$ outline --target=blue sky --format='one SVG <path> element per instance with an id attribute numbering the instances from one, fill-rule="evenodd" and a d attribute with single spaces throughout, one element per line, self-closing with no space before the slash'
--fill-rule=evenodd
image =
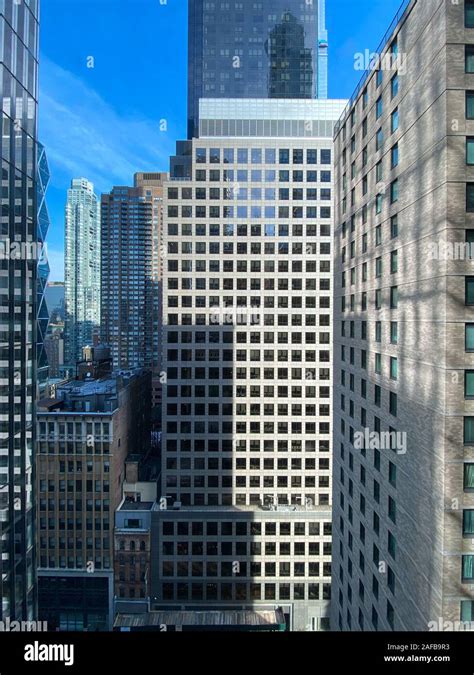
<path id="1" fill-rule="evenodd" d="M 40 138 L 46 147 L 51 173 L 48 202 L 52 224 L 48 239 L 51 280 L 63 280 L 64 204 L 71 177 L 86 177 L 94 183 L 97 194 L 119 184 L 131 184 L 133 172 L 145 170 L 168 170 L 168 160 L 177 139 L 186 137 L 187 26 L 187 0 L 41 0 L 40 71 Z M 329 95 L 333 98 L 349 98 L 362 74 L 354 68 L 354 53 L 376 49 L 400 5 L 402 0 L 327 0 L 327 19 L 329 35 Z M 162 120 L 166 120 L 166 130 L 161 130 Z"/>

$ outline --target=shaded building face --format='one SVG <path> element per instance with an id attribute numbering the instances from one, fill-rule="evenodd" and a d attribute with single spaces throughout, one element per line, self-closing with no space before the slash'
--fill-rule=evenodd
<path id="1" fill-rule="evenodd" d="M 306 3 L 299 0 L 262 0 L 258 2 L 204 2 L 200 0 L 189 0 L 188 127 L 189 137 L 196 136 L 199 98 L 314 98 L 318 96 L 318 2 Z"/>

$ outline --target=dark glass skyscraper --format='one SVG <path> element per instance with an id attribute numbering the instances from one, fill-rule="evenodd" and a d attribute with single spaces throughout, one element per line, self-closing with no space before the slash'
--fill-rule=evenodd
<path id="1" fill-rule="evenodd" d="M 37 169 L 38 154 L 37 141 L 37 78 L 38 0 L 0 0 L 0 103 L 2 110 L 2 134 L 0 141 L 2 163 L 0 233 L 0 354 L 0 479 L 1 597 L 1 619 L 32 619 L 35 613 L 35 579 L 33 481 L 33 452 L 35 435 L 37 280 L 40 243 L 38 238 Z"/>
<path id="2" fill-rule="evenodd" d="M 277 98 L 288 99 L 327 97 L 327 35 L 324 24 L 325 14 L 324 10 L 325 0 L 262 0 L 220 1 L 189 0 L 188 109 L 188 134 L 190 138 L 196 135 L 200 98 Z"/>

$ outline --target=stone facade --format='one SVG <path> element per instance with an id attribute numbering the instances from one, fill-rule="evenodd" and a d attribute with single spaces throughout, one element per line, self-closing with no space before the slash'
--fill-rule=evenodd
<path id="1" fill-rule="evenodd" d="M 360 87 L 336 129 L 335 339 L 334 444 L 334 550 L 331 624 L 334 630 L 377 630 L 428 631 L 431 622 L 464 620 L 472 614 L 473 579 L 464 579 L 473 561 L 474 545 L 469 523 L 474 503 L 470 476 L 474 450 L 463 434 L 464 419 L 473 415 L 474 406 L 469 397 L 469 369 L 474 368 L 474 356 L 465 348 L 466 323 L 474 321 L 474 313 L 466 297 L 466 276 L 472 273 L 472 260 L 452 260 L 438 251 L 445 241 L 464 245 L 474 233 L 474 215 L 467 212 L 467 182 L 474 180 L 474 169 L 466 163 L 466 139 L 474 130 L 474 121 L 466 119 L 466 90 L 474 89 L 474 74 L 468 74 L 468 44 L 474 45 L 474 29 L 465 27 L 464 3 L 415 0 L 407 5 L 384 48 L 384 54 L 392 54 L 392 68 L 371 73 Z M 398 432 L 398 440 L 388 450 L 379 435 L 379 447 L 360 447 L 358 433 L 367 429 L 369 433 Z"/>

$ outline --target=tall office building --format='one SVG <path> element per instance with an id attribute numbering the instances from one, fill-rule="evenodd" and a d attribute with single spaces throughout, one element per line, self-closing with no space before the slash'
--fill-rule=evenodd
<path id="1" fill-rule="evenodd" d="M 163 398 L 163 476 L 161 496 L 168 508 L 160 512 L 158 578 L 152 594 L 167 606 L 242 608 L 261 610 L 282 606 L 292 630 L 318 629 L 327 622 L 330 587 L 331 523 L 332 268 L 332 141 L 334 125 L 346 103 L 338 101 L 201 100 L 201 137 L 187 143 L 192 159 L 192 179 L 170 181 L 165 188 L 164 367 L 167 377 Z"/>
<path id="2" fill-rule="evenodd" d="M 114 187 L 109 194 L 103 194 L 101 200 L 102 281 L 101 314 L 101 333 L 104 340 L 111 348 L 114 365 L 120 368 L 145 367 L 159 374 L 160 364 L 161 330 L 161 273 L 162 263 L 161 246 L 163 183 L 167 178 L 167 173 L 139 173 L 134 176 L 134 187 Z"/>
<path id="3" fill-rule="evenodd" d="M 2 355 L 0 369 L 0 535 L 2 548 L 0 585 L 1 597 L 1 619 L 23 620 L 36 618 L 36 568 L 34 551 L 33 460 L 36 382 L 37 288 L 38 256 L 41 246 L 38 236 L 37 206 L 37 80 L 38 0 L 26 0 L 20 3 L 9 0 L 0 0 L 0 82 L 0 96 L 3 119 L 3 130 L 0 139 L 2 162 L 2 198 L 0 249 L 0 302 L 2 309 L 0 324 L 0 347 Z"/>
<path id="4" fill-rule="evenodd" d="M 289 99 L 327 97 L 327 32 L 325 26 L 325 0 L 304 1 L 300 0 L 268 0 L 236 2 L 189 0 L 188 105 L 188 139 L 197 135 L 199 107 L 199 98 L 268 98 Z"/>
<path id="5" fill-rule="evenodd" d="M 65 359 L 67 364 L 73 367 L 82 356 L 82 349 L 86 346 L 93 344 L 94 336 L 98 332 L 100 321 L 100 299 L 101 287 L 100 264 L 101 260 L 100 219 L 98 200 L 94 192 L 92 183 L 83 178 L 72 180 L 71 187 L 68 191 L 65 212 Z"/>
<path id="6" fill-rule="evenodd" d="M 474 280 L 468 244 L 474 240 L 474 2 L 452 3 L 441 0 L 413 0 L 405 2 L 380 48 L 381 67 L 365 76 L 338 126 L 336 136 L 335 346 L 334 517 L 332 629 L 414 631 L 443 630 L 443 621 L 462 622 L 473 628 L 474 608 Z"/>

